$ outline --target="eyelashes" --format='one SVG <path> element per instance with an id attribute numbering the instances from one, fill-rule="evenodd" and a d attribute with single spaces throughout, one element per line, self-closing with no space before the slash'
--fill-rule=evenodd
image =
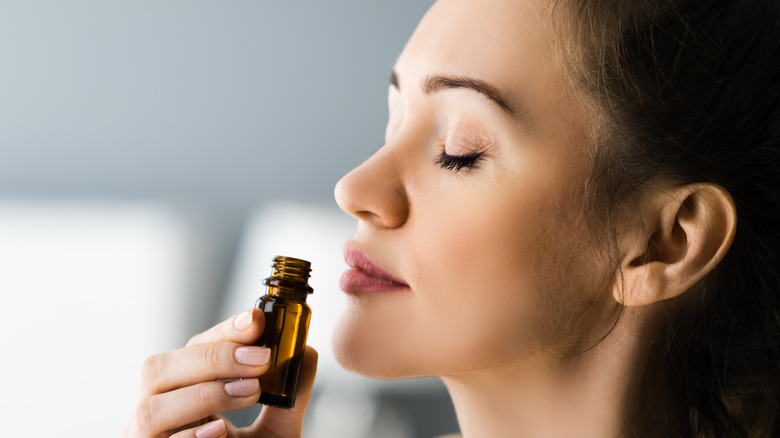
<path id="1" fill-rule="evenodd" d="M 483 155 L 483 152 L 473 152 L 462 155 L 448 155 L 443 150 L 436 160 L 436 163 L 443 169 L 455 172 L 459 172 L 463 169 L 472 170 L 477 167 Z"/>

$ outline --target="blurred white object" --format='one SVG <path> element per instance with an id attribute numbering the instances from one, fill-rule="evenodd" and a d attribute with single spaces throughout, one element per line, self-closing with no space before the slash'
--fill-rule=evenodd
<path id="1" fill-rule="evenodd" d="M 214 284 L 207 279 L 209 262 L 200 257 L 206 253 L 204 234 L 175 210 L 164 205 L 145 203 L 28 202 L 0 199 L 0 290 L 3 294 L 0 309 L 0 344 L 3 350 L 0 409 L 4 436 L 45 437 L 118 436 L 129 415 L 142 362 L 149 355 L 181 346 L 186 341 L 193 312 L 201 312 L 196 303 L 203 302 L 203 284 Z"/>

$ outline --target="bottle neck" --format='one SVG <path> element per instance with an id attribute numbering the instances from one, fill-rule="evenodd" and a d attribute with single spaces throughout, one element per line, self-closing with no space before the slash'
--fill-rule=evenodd
<path id="1" fill-rule="evenodd" d="M 307 298 L 308 293 L 295 289 L 284 287 L 268 286 L 267 291 L 268 295 L 274 297 L 305 302 Z"/>

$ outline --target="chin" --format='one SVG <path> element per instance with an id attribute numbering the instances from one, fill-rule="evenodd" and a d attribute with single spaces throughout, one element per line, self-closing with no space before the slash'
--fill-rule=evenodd
<path id="1" fill-rule="evenodd" d="M 341 367 L 348 371 L 368 377 L 380 379 L 394 379 L 421 376 L 420 370 L 403 354 L 409 354 L 410 350 L 408 345 L 404 348 L 398 344 L 399 339 L 395 339 L 392 344 L 373 337 L 370 330 L 363 330 L 357 329 L 350 322 L 349 317 L 345 315 L 339 322 L 334 332 L 332 340 L 332 348 L 334 356 Z"/>

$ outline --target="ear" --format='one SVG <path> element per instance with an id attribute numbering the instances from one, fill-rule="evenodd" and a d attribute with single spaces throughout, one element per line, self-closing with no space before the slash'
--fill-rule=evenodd
<path id="1" fill-rule="evenodd" d="M 618 245 L 621 255 L 621 269 L 618 273 L 613 292 L 615 299 L 626 306 L 638 306 L 650 304 L 675 297 L 690 289 L 710 272 L 722 259 L 732 243 L 736 229 L 736 211 L 732 196 L 721 186 L 708 183 L 695 183 L 650 192 L 639 201 L 639 209 L 641 213 L 639 218 L 624 222 L 625 226 L 618 228 Z"/>

